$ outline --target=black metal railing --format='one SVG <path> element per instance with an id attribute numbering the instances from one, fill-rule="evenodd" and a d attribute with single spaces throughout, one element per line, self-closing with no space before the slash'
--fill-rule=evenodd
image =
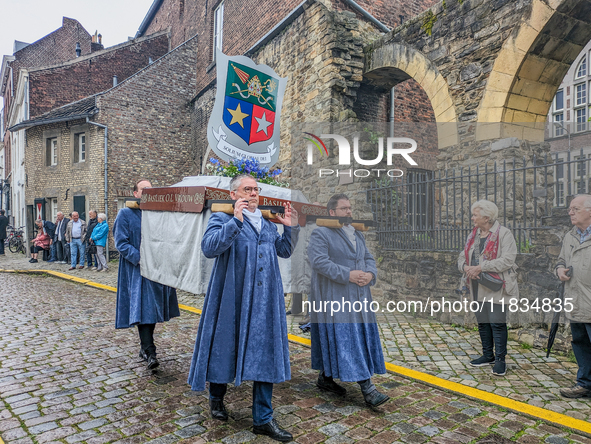
<path id="1" fill-rule="evenodd" d="M 537 157 L 517 159 L 478 166 L 439 171 L 409 169 L 403 178 L 386 178 L 373 182 L 367 190 L 367 199 L 377 223 L 378 240 L 383 248 L 393 250 L 455 251 L 462 249 L 466 239 L 473 227 L 471 220 L 471 204 L 483 198 L 495 203 L 499 209 L 499 222 L 513 231 L 520 252 L 528 252 L 535 241 L 537 231 L 550 229 L 545 224 L 545 218 L 552 215 L 552 208 L 566 207 L 568 195 L 589 193 L 591 186 L 590 162 L 591 154 L 581 149 L 579 156 L 569 152 L 559 153 Z"/>

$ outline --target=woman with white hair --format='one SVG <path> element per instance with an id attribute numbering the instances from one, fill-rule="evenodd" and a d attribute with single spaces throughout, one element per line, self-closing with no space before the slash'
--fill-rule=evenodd
<path id="1" fill-rule="evenodd" d="M 494 203 L 487 200 L 479 200 L 472 205 L 471 210 L 474 229 L 468 237 L 464 250 L 459 255 L 458 266 L 469 290 L 472 300 L 479 303 L 479 309 L 476 314 L 483 352 L 482 356 L 469 362 L 474 367 L 493 365 L 492 374 L 499 376 L 506 375 L 507 332 L 506 315 L 502 305 L 507 308 L 510 298 L 518 298 L 515 261 L 517 253 L 517 249 L 514 237 L 510 230 L 501 226 L 497 220 L 498 208 Z"/>
<path id="2" fill-rule="evenodd" d="M 97 271 L 101 271 L 105 272 L 108 270 L 107 261 L 105 255 L 105 248 L 108 236 L 109 229 L 108 225 L 106 221 L 106 215 L 103 213 L 99 213 L 97 216 L 97 224 L 92 231 L 91 238 L 93 242 L 97 249 Z"/>

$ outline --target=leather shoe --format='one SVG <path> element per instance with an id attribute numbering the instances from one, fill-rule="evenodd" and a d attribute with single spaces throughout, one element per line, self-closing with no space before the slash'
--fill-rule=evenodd
<path id="1" fill-rule="evenodd" d="M 319 389 L 328 391 L 336 394 L 340 396 L 346 395 L 346 389 L 338 384 L 331 378 L 326 377 L 322 372 L 318 377 L 318 379 L 316 384 Z"/>
<path id="2" fill-rule="evenodd" d="M 225 408 L 223 401 L 210 399 L 209 402 L 210 410 L 212 418 L 223 421 L 226 421 L 228 418 L 228 414 Z"/>
<path id="3" fill-rule="evenodd" d="M 80 269 L 84 269 L 86 267 L 82 266 L 77 267 Z"/>
<path id="4" fill-rule="evenodd" d="M 71 267 L 67 270 L 72 271 L 70 270 L 74 270 L 77 268 L 75 267 Z"/>
<path id="5" fill-rule="evenodd" d="M 371 407 L 376 407 L 384 403 L 390 399 L 387 395 L 380 392 L 376 389 L 377 390 L 374 390 L 370 393 L 366 395 L 364 393 L 364 399 L 367 405 Z"/>
<path id="6" fill-rule="evenodd" d="M 280 428 L 275 419 L 273 419 L 265 424 L 258 426 L 254 425 L 253 430 L 254 434 L 260 435 L 264 435 L 268 436 L 272 439 L 282 442 L 289 442 L 293 440 L 293 435 L 285 430 Z"/>
<path id="7" fill-rule="evenodd" d="M 148 356 L 144 350 L 140 350 L 139 354 L 139 358 L 145 361 L 149 360 L 148 359 Z"/>
<path id="8" fill-rule="evenodd" d="M 160 364 L 158 360 L 155 355 L 149 355 L 147 359 L 147 368 L 150 370 L 157 368 Z"/>
<path id="9" fill-rule="evenodd" d="M 578 398 L 587 397 L 591 396 L 591 389 L 588 389 L 577 384 L 570 388 L 564 388 L 560 389 L 560 392 L 563 397 L 570 398 Z"/>

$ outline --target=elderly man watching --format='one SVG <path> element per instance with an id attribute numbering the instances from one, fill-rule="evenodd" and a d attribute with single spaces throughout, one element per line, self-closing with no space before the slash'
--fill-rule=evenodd
<path id="1" fill-rule="evenodd" d="M 70 219 L 64 217 L 64 215 L 62 212 L 58 212 L 57 214 L 55 234 L 54 237 L 54 241 L 57 259 L 57 263 L 62 264 L 66 264 L 67 249 L 67 243 L 65 235 L 68 223 Z"/>
<path id="2" fill-rule="evenodd" d="M 293 438 L 289 432 L 280 428 L 273 417 L 272 400 L 273 384 L 291 379 L 283 286 L 277 257 L 287 258 L 291 255 L 299 234 L 297 215 L 288 202 L 285 206 L 285 214 L 277 217 L 284 226 L 283 235 L 279 235 L 275 224 L 264 219 L 258 207 L 260 189 L 252 176 L 238 175 L 230 183 L 230 197 L 236 200 L 233 214 L 217 213 L 212 214 L 201 244 L 204 255 L 215 260 L 204 304 L 188 380 L 192 390 L 203 391 L 209 381 L 210 407 L 212 417 L 219 420 L 228 420 L 228 415 L 223 402 L 228 383 L 233 382 L 236 387 L 246 380 L 253 381 L 253 432 L 285 443 Z"/>
<path id="3" fill-rule="evenodd" d="M 556 268 L 556 273 L 559 279 L 565 283 L 564 301 L 572 302 L 572 310 L 565 310 L 565 314 L 570 322 L 572 337 L 572 347 L 578 366 L 576 382 L 573 387 L 560 389 L 561 395 L 567 398 L 579 398 L 591 396 L 591 284 L 589 280 L 589 264 L 591 260 L 591 195 L 578 195 L 572 200 L 568 211 L 573 227 L 564 237 Z M 567 270 L 572 265 L 572 274 L 568 277 Z"/>
<path id="4" fill-rule="evenodd" d="M 83 241 L 86 234 L 87 226 L 85 221 L 79 218 L 79 213 L 74 211 L 72 214 L 72 220 L 70 220 L 67 226 L 65 235 L 67 243 L 70 245 L 71 263 L 69 270 L 75 270 L 79 254 L 79 262 L 80 264 L 79 269 L 83 269 L 85 264 L 85 247 Z"/>

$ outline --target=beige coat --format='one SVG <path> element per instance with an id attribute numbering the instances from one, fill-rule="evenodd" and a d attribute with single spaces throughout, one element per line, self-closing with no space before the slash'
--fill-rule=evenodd
<path id="1" fill-rule="evenodd" d="M 557 264 L 557 268 L 573 266 L 572 278 L 565 283 L 565 304 L 564 303 L 566 317 L 572 321 L 579 322 L 591 323 L 591 238 L 580 244 L 580 237 L 577 232 L 577 228 L 573 226 L 573 229 L 566 234 L 563 240 L 562 247 Z M 571 309 L 566 302 L 572 303 L 572 311 Z M 570 302 L 566 298 L 571 298 Z"/>
<path id="2" fill-rule="evenodd" d="M 510 298 L 518 298 L 519 294 L 517 282 L 516 266 L 515 262 L 517 251 L 515 240 L 510 230 L 501 226 L 499 234 L 499 246 L 496 259 L 487 261 L 480 254 L 479 262 L 483 272 L 489 272 L 498 273 L 501 279 L 505 281 L 505 286 L 499 291 L 495 292 L 481 285 L 478 288 L 478 301 L 489 301 L 492 299 L 494 304 L 501 304 L 503 301 L 507 306 Z M 477 230 L 475 241 L 469 251 L 469 259 L 471 262 L 474 249 L 479 246 L 480 230 Z M 458 259 L 458 268 L 463 274 L 463 269 L 466 264 L 464 251 L 462 250 Z M 498 221 L 493 224 L 490 231 L 494 233 L 499 227 Z M 469 286 L 470 296 L 470 300 L 473 300 L 472 287 L 471 282 Z M 467 280 L 464 272 L 461 285 L 464 286 Z M 466 265 L 473 265 L 469 263 Z"/>
<path id="3" fill-rule="evenodd" d="M 65 236 L 66 242 L 69 243 L 72 241 L 72 234 L 73 220 L 70 220 L 67 225 Z M 81 219 L 78 220 L 81 222 L 81 238 L 79 239 L 83 240 L 86 234 L 87 229 L 87 225 L 85 221 Z"/>

